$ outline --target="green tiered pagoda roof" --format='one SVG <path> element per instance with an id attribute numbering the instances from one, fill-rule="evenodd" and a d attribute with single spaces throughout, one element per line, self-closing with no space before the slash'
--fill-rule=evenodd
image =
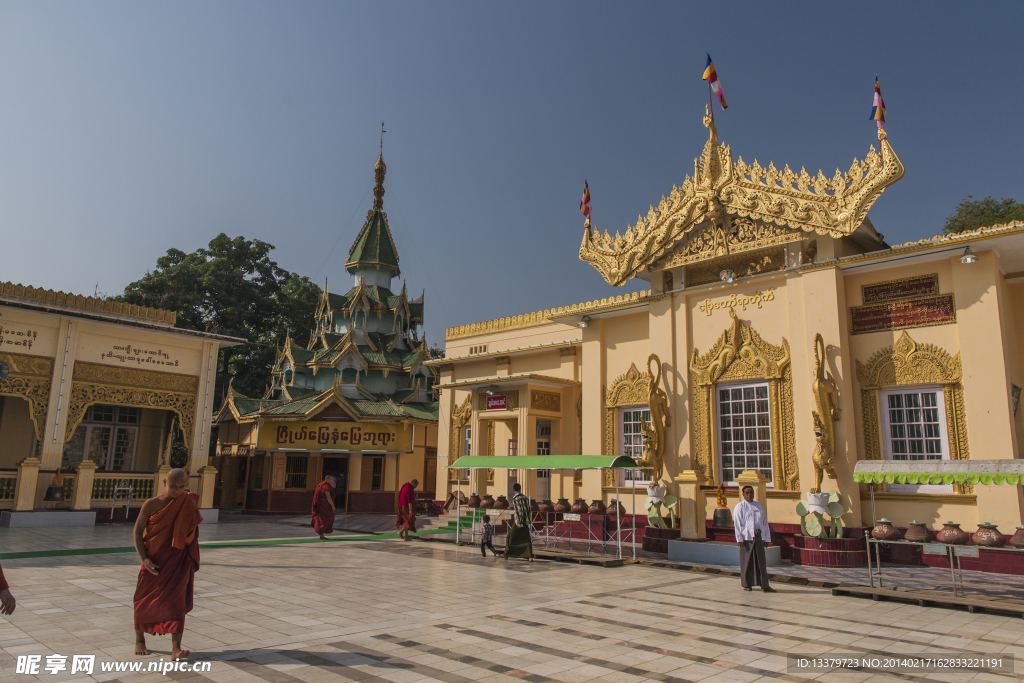
<path id="1" fill-rule="evenodd" d="M 297 343 L 288 334 L 277 354 L 268 391 L 262 399 L 247 398 L 230 388 L 220 415 L 226 417 L 225 410 L 241 423 L 260 419 L 287 420 L 308 420 L 334 404 L 353 420 L 363 422 L 436 422 L 439 417 L 435 386 L 436 370 L 424 364 L 429 358 L 426 339 L 418 332 L 423 322 L 424 296 L 410 301 L 404 281 L 400 293 L 393 294 L 390 282 L 400 274 L 398 254 L 383 207 L 385 166 L 381 152 L 375 167 L 374 205 L 349 252 L 345 267 L 355 280 L 351 289 L 343 294 L 330 293 L 326 282 L 315 312 L 316 326 L 305 346 Z"/>

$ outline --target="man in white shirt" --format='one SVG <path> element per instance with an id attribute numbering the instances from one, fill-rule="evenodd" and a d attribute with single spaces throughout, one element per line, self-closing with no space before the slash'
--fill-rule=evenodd
<path id="1" fill-rule="evenodd" d="M 735 537 L 740 550 L 741 582 L 744 591 L 751 591 L 751 584 L 759 584 L 764 592 L 776 592 L 769 585 L 765 557 L 764 544 L 771 542 L 771 535 L 764 508 L 760 503 L 754 502 L 754 493 L 753 486 L 743 486 L 742 499 L 733 510 Z"/>

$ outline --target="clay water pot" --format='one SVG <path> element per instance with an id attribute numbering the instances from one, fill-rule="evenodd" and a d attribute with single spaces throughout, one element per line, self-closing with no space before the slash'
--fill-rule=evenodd
<path id="1" fill-rule="evenodd" d="M 936 540 L 942 543 L 958 545 L 968 543 L 970 539 L 970 535 L 966 532 L 962 530 L 958 524 L 951 521 L 945 523 L 942 529 L 935 534 Z"/>
<path id="2" fill-rule="evenodd" d="M 614 501 L 614 499 L 607 509 L 607 514 L 614 517 L 616 514 L 616 506 L 617 504 L 619 517 L 625 517 L 627 513 L 625 508 L 623 504 L 619 501 Z"/>
<path id="3" fill-rule="evenodd" d="M 989 523 L 982 523 L 972 537 L 972 541 L 974 545 L 989 547 L 1003 547 L 1007 541 L 1005 535 L 998 531 L 997 527 Z"/>
<path id="4" fill-rule="evenodd" d="M 496 510 L 506 510 L 510 508 L 510 504 L 507 498 L 503 495 L 499 495 L 496 500 L 492 508 Z"/>
<path id="5" fill-rule="evenodd" d="M 583 498 L 578 498 L 572 506 L 570 512 L 579 514 L 582 513 L 588 513 L 589 507 L 586 502 Z"/>
<path id="6" fill-rule="evenodd" d="M 1008 544 L 1013 547 L 1024 547 L 1024 526 L 1018 526 L 1015 531 L 1012 537 L 1009 539 Z"/>
<path id="7" fill-rule="evenodd" d="M 554 511 L 557 513 L 567 513 L 572 511 L 572 506 L 565 497 L 558 499 L 554 506 Z"/>
<path id="8" fill-rule="evenodd" d="M 485 494 L 481 500 L 481 507 L 488 509 L 493 509 L 495 504 L 495 500 L 491 494 Z"/>
<path id="9" fill-rule="evenodd" d="M 924 523 L 914 520 L 909 523 L 908 528 L 904 535 L 905 540 L 922 543 L 934 541 L 934 537 L 932 533 Z"/>
<path id="10" fill-rule="evenodd" d="M 471 508 L 479 508 L 481 505 L 481 498 L 475 493 L 473 493 L 468 500 L 467 506 Z"/>
<path id="11" fill-rule="evenodd" d="M 537 512 L 541 511 L 538 503 L 536 500 L 531 498 L 530 501 L 531 507 L 531 511 L 536 512 Z"/>
<path id="12" fill-rule="evenodd" d="M 894 541 L 898 540 L 902 537 L 899 532 L 887 518 L 881 518 L 876 524 L 871 533 L 872 537 L 881 541 Z"/>
<path id="13" fill-rule="evenodd" d="M 539 503 L 538 507 L 538 511 L 545 513 L 551 513 L 555 512 L 555 507 L 550 499 L 546 499 Z"/>
<path id="14" fill-rule="evenodd" d="M 594 500 L 591 504 L 588 510 L 589 514 L 603 515 L 607 514 L 607 508 L 603 501 L 599 500 Z"/>

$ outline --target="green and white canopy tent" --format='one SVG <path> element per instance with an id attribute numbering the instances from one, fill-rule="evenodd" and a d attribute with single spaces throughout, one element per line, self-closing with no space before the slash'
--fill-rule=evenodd
<path id="1" fill-rule="evenodd" d="M 857 462 L 853 475 L 853 482 L 871 484 L 927 484 L 1016 485 L 1024 483 L 1024 460 L 1014 459 L 996 460 L 926 460 L 912 461 L 864 460 Z"/>

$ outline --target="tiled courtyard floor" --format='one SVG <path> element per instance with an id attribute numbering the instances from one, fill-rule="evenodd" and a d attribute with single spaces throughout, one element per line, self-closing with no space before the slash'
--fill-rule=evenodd
<path id="1" fill-rule="evenodd" d="M 786 653 L 916 654 L 937 653 L 1018 654 L 1018 671 L 1024 672 L 1024 619 L 833 596 L 825 589 L 778 584 L 778 593 L 741 592 L 737 579 L 637 565 L 609 568 L 537 561 L 481 559 L 477 549 L 441 543 L 356 540 L 316 544 L 205 549 L 196 579 L 196 607 L 187 619 L 184 645 L 195 650 L 194 659 L 213 659 L 210 674 L 98 673 L 73 680 L 114 680 L 143 683 L 165 679 L 235 683 L 317 683 L 353 681 L 537 682 L 728 681 L 1008 681 L 1024 679 L 1021 673 L 883 674 L 872 671 L 807 674 L 786 673 Z M 139 564 L 131 553 L 3 560 L 4 569 L 19 603 L 12 618 L 0 617 L 0 681 L 72 681 L 67 672 L 36 677 L 14 674 L 17 654 L 96 654 L 99 661 L 134 660 L 131 603 Z M 266 521 L 225 525 L 207 533 L 244 538 L 282 538 L 287 525 Z M 0 529 L 0 551 L 8 551 L 8 542 L 31 543 L 30 533 L 39 534 L 41 542 L 60 545 L 60 534 Z M 150 637 L 151 660 L 169 656 L 169 637 Z M 79 530 L 69 529 L 62 532 L 69 547 Z M 295 524 L 297 536 L 311 533 Z"/>

